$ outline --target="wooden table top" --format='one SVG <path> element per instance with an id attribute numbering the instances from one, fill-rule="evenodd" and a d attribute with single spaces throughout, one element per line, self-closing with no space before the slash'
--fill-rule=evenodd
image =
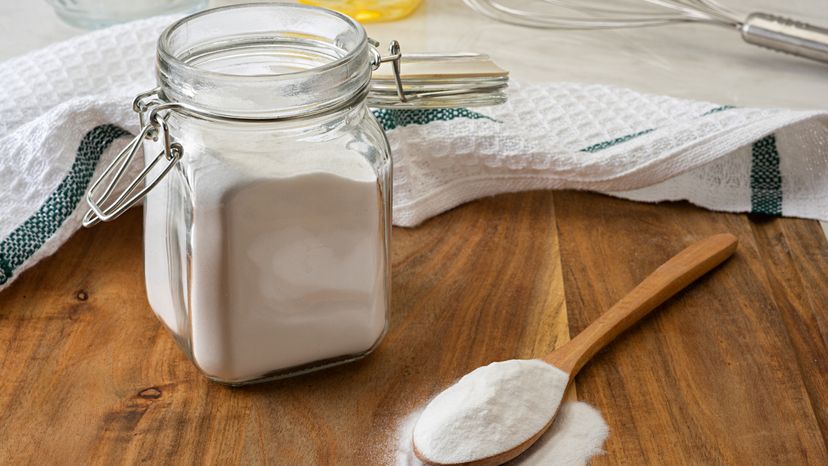
<path id="1" fill-rule="evenodd" d="M 694 240 L 728 230 L 741 240 L 735 257 L 668 303 L 601 353 L 576 378 L 577 397 L 599 408 L 611 428 L 605 451 L 593 464 L 696 464 L 761 465 L 828 464 L 828 245 L 817 222 L 792 219 L 770 219 L 708 212 L 682 203 L 640 204 L 587 193 L 545 192 L 507 195 L 474 202 L 437 217 L 414 229 L 393 230 L 393 306 L 389 333 L 376 352 L 360 362 L 304 376 L 243 388 L 230 388 L 207 381 L 198 374 L 148 308 L 143 284 L 140 210 L 133 210 L 116 222 L 79 232 L 55 255 L 29 271 L 0 296 L 0 463 L 7 464 L 382 464 L 396 464 L 397 429 L 406 416 L 461 375 L 490 361 L 542 355 L 578 332 L 662 262 Z"/>

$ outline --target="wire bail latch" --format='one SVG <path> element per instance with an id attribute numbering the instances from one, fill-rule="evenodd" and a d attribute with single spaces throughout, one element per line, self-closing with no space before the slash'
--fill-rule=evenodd
<path id="1" fill-rule="evenodd" d="M 137 136 L 118 154 L 91 186 L 86 196 L 86 201 L 90 209 L 85 214 L 82 222 L 84 227 L 90 227 L 102 221 L 108 221 L 116 218 L 140 200 L 163 179 L 166 174 L 177 164 L 183 154 L 183 148 L 180 143 L 172 142 L 166 120 L 169 112 L 162 116 L 161 112 L 172 110 L 178 104 L 157 101 L 145 102 L 146 98 L 157 94 L 157 89 L 139 95 L 133 102 L 133 109 L 139 113 L 139 118 L 143 125 Z M 115 199 L 110 201 L 114 190 L 122 179 L 144 140 L 157 140 L 161 137 L 164 147 L 159 153 L 128 185 Z M 150 172 L 163 161 L 167 163 L 156 177 L 145 183 L 143 188 L 139 189 L 140 184 L 145 181 Z M 110 180 L 99 194 L 99 187 L 108 179 Z M 144 125 L 144 113 L 148 110 L 147 123 Z"/>
<path id="2" fill-rule="evenodd" d="M 372 67 L 375 72 L 380 67 L 382 63 L 391 62 L 393 69 L 393 75 L 399 100 L 404 103 L 408 101 L 404 91 L 401 72 L 401 61 L 402 57 L 401 48 L 398 41 L 392 40 L 389 44 L 389 56 L 382 57 L 376 48 L 380 45 L 378 41 L 368 38 L 369 43 L 372 47 Z"/>

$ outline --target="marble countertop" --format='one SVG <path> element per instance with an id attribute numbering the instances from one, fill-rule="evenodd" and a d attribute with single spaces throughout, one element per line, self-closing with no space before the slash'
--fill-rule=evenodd
<path id="1" fill-rule="evenodd" d="M 691 24 L 632 30 L 584 31 L 545 31 L 497 23 L 470 10 L 459 0 L 425 0 L 423 6 L 411 16 L 401 21 L 368 25 L 369 33 L 378 40 L 398 39 L 407 51 L 474 51 L 488 53 L 517 80 L 553 80 L 616 84 L 641 91 L 743 106 L 774 106 L 828 109 L 828 66 L 772 52 L 743 43 L 737 32 L 711 26 Z M 0 2 L 0 29 L 5 37 L 0 43 L 0 61 L 84 32 L 61 22 L 44 0 L 32 0 L 25 2 Z M 788 15 L 817 24 L 828 25 L 828 11 L 823 0 L 790 0 L 783 3 L 772 0 L 722 0 L 738 12 L 765 11 Z M 212 0 L 213 6 L 240 2 Z"/>

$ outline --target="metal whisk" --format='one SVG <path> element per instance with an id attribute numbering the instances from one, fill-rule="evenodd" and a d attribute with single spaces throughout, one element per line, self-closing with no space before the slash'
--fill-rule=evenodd
<path id="1" fill-rule="evenodd" d="M 524 26 L 549 29 L 570 30 L 649 27 L 677 23 L 705 23 L 738 30 L 745 41 L 752 44 L 806 58 L 828 63 L 828 29 L 787 18 L 765 13 L 752 13 L 742 20 L 738 14 L 712 0 L 637 0 L 627 1 L 609 0 L 601 2 L 586 0 L 513 0 L 464 0 L 466 4 L 476 11 L 500 21 Z"/>

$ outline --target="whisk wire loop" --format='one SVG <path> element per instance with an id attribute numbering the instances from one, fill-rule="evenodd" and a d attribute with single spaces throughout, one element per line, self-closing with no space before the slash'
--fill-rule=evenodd
<path id="1" fill-rule="evenodd" d="M 698 23 L 714 25 L 739 31 L 746 42 L 781 52 L 828 63 L 828 29 L 779 16 L 762 13 L 751 13 L 744 18 L 715 0 L 636 0 L 599 3 L 583 0 L 464 0 L 467 5 L 477 12 L 502 22 L 528 27 L 558 30 L 574 30 L 636 28 L 685 23 Z"/>

